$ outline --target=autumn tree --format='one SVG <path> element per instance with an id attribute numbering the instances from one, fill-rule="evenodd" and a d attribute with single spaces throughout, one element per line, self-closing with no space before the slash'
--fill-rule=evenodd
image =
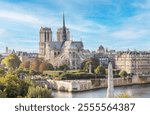
<path id="1" fill-rule="evenodd" d="M 41 63 L 40 59 L 36 58 L 32 61 L 30 70 L 35 72 L 39 72 L 39 67 Z"/>
<path id="2" fill-rule="evenodd" d="M 22 63 L 23 65 L 24 70 L 25 69 L 29 69 L 30 67 L 30 61 L 26 61 Z"/>
<path id="3" fill-rule="evenodd" d="M 39 72 L 43 73 L 43 71 L 48 70 L 53 70 L 53 68 L 52 64 L 51 64 L 47 62 L 42 62 L 39 67 Z"/>
<path id="4" fill-rule="evenodd" d="M 43 73 L 43 71 L 48 69 L 47 63 L 46 62 L 42 62 L 39 67 L 39 72 Z"/>

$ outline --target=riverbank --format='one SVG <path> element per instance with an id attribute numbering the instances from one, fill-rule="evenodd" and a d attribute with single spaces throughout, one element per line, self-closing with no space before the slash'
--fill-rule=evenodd
<path id="1" fill-rule="evenodd" d="M 107 83 L 107 79 L 92 79 L 90 80 L 47 80 L 49 83 L 52 89 L 58 90 L 59 91 L 74 92 L 79 92 L 86 91 L 90 90 L 103 88 L 107 88 L 108 84 Z M 139 78 L 138 80 L 134 78 L 124 78 L 126 79 L 119 78 L 115 78 L 113 79 L 114 85 L 115 87 L 124 86 L 144 84 L 150 83 L 150 78 Z"/>

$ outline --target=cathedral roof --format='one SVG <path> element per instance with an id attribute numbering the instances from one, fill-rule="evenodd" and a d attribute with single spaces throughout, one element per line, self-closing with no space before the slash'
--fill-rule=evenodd
<path id="1" fill-rule="evenodd" d="M 74 41 L 68 40 L 67 42 L 66 40 L 61 48 L 62 43 L 63 42 L 56 41 L 50 42 L 50 49 L 56 49 L 60 50 L 62 48 L 69 49 L 83 49 L 83 43 L 80 41 Z"/>
<path id="2" fill-rule="evenodd" d="M 83 47 L 83 46 L 82 42 L 78 41 L 80 42 L 76 41 L 68 40 L 70 41 L 66 41 L 64 44 L 64 48 L 67 49 L 82 49 Z"/>
<path id="3" fill-rule="evenodd" d="M 54 41 L 52 42 L 50 42 L 50 48 L 53 49 L 61 49 L 61 46 L 62 42 Z"/>

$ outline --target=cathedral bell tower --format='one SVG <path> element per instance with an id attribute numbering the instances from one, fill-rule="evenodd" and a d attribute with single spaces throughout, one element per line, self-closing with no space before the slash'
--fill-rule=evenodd
<path id="1" fill-rule="evenodd" d="M 60 28 L 58 28 L 57 33 L 57 40 L 58 42 L 62 42 L 62 46 L 64 42 L 68 40 L 70 40 L 70 32 L 68 28 L 66 27 L 65 22 L 65 16 L 63 13 L 63 26 Z"/>
<path id="2" fill-rule="evenodd" d="M 46 46 L 48 46 L 52 40 L 52 33 L 51 28 L 44 27 L 46 28 L 41 27 L 39 34 L 39 40 L 40 38 L 39 47 L 39 56 L 40 58 L 44 58 L 46 54 L 47 50 Z"/>

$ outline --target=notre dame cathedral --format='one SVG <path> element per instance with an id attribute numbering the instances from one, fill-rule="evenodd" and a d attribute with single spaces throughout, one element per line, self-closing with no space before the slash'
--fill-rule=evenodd
<path id="1" fill-rule="evenodd" d="M 52 36 L 52 32 L 51 28 L 44 27 L 46 28 L 41 27 L 39 35 L 40 42 L 39 43 L 39 57 L 44 59 L 45 60 L 49 61 L 53 66 L 58 67 L 64 64 L 66 64 L 68 65 L 70 69 L 75 69 L 80 68 L 81 63 L 86 59 L 89 58 L 89 57 L 86 52 L 86 56 L 83 52 L 84 52 L 84 49 L 82 41 L 74 41 L 70 39 L 70 33 L 69 29 L 65 26 L 65 18 L 63 13 L 63 26 L 57 30 L 57 41 L 53 41 Z"/>

